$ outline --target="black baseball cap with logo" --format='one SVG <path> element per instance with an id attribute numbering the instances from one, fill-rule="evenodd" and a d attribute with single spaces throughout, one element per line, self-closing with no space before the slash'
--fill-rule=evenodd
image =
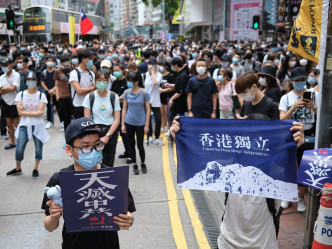
<path id="1" fill-rule="evenodd" d="M 102 124 L 96 124 L 93 120 L 89 118 L 84 117 L 75 120 L 71 122 L 69 126 L 67 127 L 65 137 L 66 140 L 66 144 L 69 144 L 73 139 L 86 132 L 95 131 L 101 136 L 104 136 L 105 132 L 106 132 L 107 126 Z"/>

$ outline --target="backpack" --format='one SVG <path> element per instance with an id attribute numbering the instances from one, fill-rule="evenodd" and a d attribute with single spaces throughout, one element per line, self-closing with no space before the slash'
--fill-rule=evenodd
<path id="1" fill-rule="evenodd" d="M 89 93 L 90 108 L 91 116 L 93 116 L 93 106 L 95 98 L 94 91 Z M 112 116 L 114 116 L 114 111 L 115 101 L 115 97 L 116 93 L 112 91 L 110 91 L 110 100 L 112 107 L 113 111 Z"/>
<path id="2" fill-rule="evenodd" d="M 280 224 L 280 217 L 282 213 L 283 209 L 281 206 L 278 211 L 276 210 L 275 205 L 275 199 L 270 198 L 266 198 L 266 201 L 269 211 L 271 214 L 272 215 L 275 228 L 276 232 L 276 236 L 278 239 L 278 235 Z M 225 193 L 225 199 L 224 203 L 225 207 L 226 207 L 229 194 L 230 193 Z M 222 221 L 223 221 L 226 210 L 225 211 L 222 217 Z"/>
<path id="3" fill-rule="evenodd" d="M 146 105 L 145 107 L 146 99 L 146 94 L 144 89 L 142 87 L 142 94 L 144 106 L 145 111 L 146 113 Z M 127 100 L 130 89 L 128 90 L 126 90 L 125 95 L 126 96 L 126 100 Z M 127 108 L 128 110 L 128 106 L 127 104 Z"/>
<path id="4" fill-rule="evenodd" d="M 257 60 L 253 60 L 252 69 L 252 71 L 255 71 L 256 61 Z M 244 60 L 240 63 L 243 67 L 245 64 L 245 60 Z"/>

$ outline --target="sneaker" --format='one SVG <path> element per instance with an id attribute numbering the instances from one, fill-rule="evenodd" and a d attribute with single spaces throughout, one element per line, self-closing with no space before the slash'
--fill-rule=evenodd
<path id="1" fill-rule="evenodd" d="M 3 148 L 6 150 L 8 150 L 16 147 L 16 145 L 14 145 L 10 143 Z"/>
<path id="2" fill-rule="evenodd" d="M 298 200 L 297 209 L 298 212 L 305 212 L 306 210 L 306 206 L 304 202 L 304 199 L 303 198 L 299 198 Z"/>
<path id="3" fill-rule="evenodd" d="M 281 201 L 281 206 L 283 209 L 287 209 L 289 206 L 289 202 L 287 201 Z"/>
<path id="4" fill-rule="evenodd" d="M 63 132 L 64 130 L 64 122 L 61 122 L 61 125 L 60 132 Z"/>
<path id="5" fill-rule="evenodd" d="M 1 138 L 5 140 L 8 140 L 9 138 L 9 136 L 7 135 L 2 135 Z"/>
<path id="6" fill-rule="evenodd" d="M 132 163 L 132 159 L 131 158 L 127 158 L 126 162 L 127 164 L 131 164 Z"/>
<path id="7" fill-rule="evenodd" d="M 133 166 L 133 171 L 135 175 L 138 175 L 139 173 L 138 166 L 136 165 Z"/>
<path id="8" fill-rule="evenodd" d="M 147 168 L 145 164 L 141 164 L 141 169 L 143 174 L 146 174 L 147 172 Z"/>
<path id="9" fill-rule="evenodd" d="M 121 154 L 118 156 L 118 158 L 123 159 L 124 158 L 128 158 L 129 155 L 128 152 L 125 152 Z"/>
<path id="10" fill-rule="evenodd" d="M 48 121 L 45 127 L 46 129 L 50 129 L 52 127 L 52 123 L 49 121 Z"/>
<path id="11" fill-rule="evenodd" d="M 168 131 L 164 133 L 164 136 L 170 137 L 170 131 Z"/>
<path id="12" fill-rule="evenodd" d="M 150 136 L 146 142 L 146 144 L 150 144 L 155 143 L 155 139 L 154 138 Z"/>
<path id="13" fill-rule="evenodd" d="M 33 180 L 34 179 L 36 179 L 39 175 L 39 174 L 38 170 L 34 169 L 32 173 Z"/>
<path id="14" fill-rule="evenodd" d="M 22 170 L 21 169 L 17 171 L 16 168 L 12 170 L 8 172 L 7 171 L 7 176 L 11 176 L 18 175 L 22 174 Z"/>
<path id="15" fill-rule="evenodd" d="M 155 139 L 154 143 L 157 145 L 161 146 L 165 145 L 164 144 L 160 138 L 156 139 Z"/>

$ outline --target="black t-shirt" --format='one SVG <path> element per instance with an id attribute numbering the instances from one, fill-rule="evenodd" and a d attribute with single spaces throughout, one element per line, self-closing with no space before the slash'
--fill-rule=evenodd
<path id="1" fill-rule="evenodd" d="M 192 104 L 191 108 L 194 115 L 194 117 L 201 118 L 210 118 L 213 111 L 213 102 L 212 95 L 218 93 L 218 90 L 215 82 L 213 78 L 209 77 L 207 77 L 203 80 L 199 80 L 198 76 L 194 76 L 189 80 L 187 88 L 187 92 L 193 93 L 192 100 Z"/>
<path id="2" fill-rule="evenodd" d="M 122 79 L 124 80 L 118 80 L 120 79 L 115 80 L 112 84 L 111 91 L 113 91 L 119 95 L 117 96 L 122 96 L 124 92 L 124 91 L 128 89 L 127 82 L 126 78 Z"/>
<path id="3" fill-rule="evenodd" d="M 50 89 L 54 88 L 55 84 L 54 76 L 55 70 L 55 69 L 51 72 L 50 72 L 46 69 L 44 70 L 46 70 L 44 74 L 44 71 L 42 72 L 41 77 L 41 81 L 44 81 L 47 88 Z"/>
<path id="4" fill-rule="evenodd" d="M 189 78 L 188 74 L 186 73 L 185 69 L 184 69 L 179 72 L 178 73 L 175 80 L 175 84 L 174 93 L 178 93 L 182 95 L 174 101 L 172 109 L 172 113 L 175 117 L 178 113 L 180 115 L 184 115 L 184 114 L 187 110 L 187 96 L 186 91 Z"/>
<path id="5" fill-rule="evenodd" d="M 212 77 L 215 70 L 215 69 L 220 68 L 220 64 L 219 67 L 217 64 L 213 64 L 208 70 L 210 73 L 211 77 Z"/>
<path id="6" fill-rule="evenodd" d="M 96 67 L 97 71 L 100 70 L 101 61 L 98 61 L 98 60 L 94 62 L 94 66 Z"/>
<path id="7" fill-rule="evenodd" d="M 253 113 L 256 113 L 263 114 L 269 117 L 274 120 L 280 120 L 278 106 L 276 102 L 275 102 L 270 98 L 265 95 L 264 96 L 261 101 L 257 104 L 252 106 L 252 102 L 244 102 L 244 103 L 241 109 L 241 117 L 248 116 Z"/>
<path id="8" fill-rule="evenodd" d="M 109 231 L 95 231 L 67 233 L 65 222 L 64 224 L 62 234 L 63 241 L 62 246 L 63 249 L 74 249 L 72 248 L 87 249 L 95 248 L 102 249 L 119 249 L 119 242 L 117 232 Z M 59 172 L 54 173 L 47 184 L 47 187 L 51 187 L 57 185 L 61 187 L 59 177 Z M 128 211 L 131 212 L 137 211 L 136 210 L 133 198 L 129 189 L 128 190 Z M 45 193 L 44 196 L 41 208 L 45 210 L 45 214 L 50 216 L 49 207 L 45 204 L 49 199 Z M 61 171 L 74 171 L 74 164 L 68 167 L 60 170 Z M 101 164 L 101 168 L 108 168 L 108 166 Z"/>
<path id="9" fill-rule="evenodd" d="M 279 87 L 274 87 L 276 88 L 272 88 L 270 89 L 266 92 L 264 94 L 275 101 L 277 103 L 279 103 L 281 98 L 281 91 Z"/>
<path id="10" fill-rule="evenodd" d="M 163 76 L 163 78 L 161 88 L 165 89 L 164 84 L 165 83 L 174 83 L 174 78 L 172 74 L 170 73 L 166 74 L 168 75 Z M 161 103 L 163 104 L 167 104 L 167 98 L 169 98 L 173 96 L 173 92 L 164 92 L 166 93 L 161 93 L 160 95 Z"/>

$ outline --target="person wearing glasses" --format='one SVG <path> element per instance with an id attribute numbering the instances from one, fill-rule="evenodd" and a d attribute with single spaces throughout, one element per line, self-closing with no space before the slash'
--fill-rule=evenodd
<path id="1" fill-rule="evenodd" d="M 84 117 L 75 120 L 69 125 L 65 133 L 66 145 L 66 154 L 74 159 L 74 163 L 68 167 L 60 170 L 61 172 L 68 171 L 77 171 L 96 170 L 106 168 L 109 166 L 100 163 L 102 156 L 102 151 L 105 144 L 101 140 L 107 130 L 107 126 L 101 124 L 97 124 L 91 119 Z M 64 223 L 62 234 L 63 241 L 62 244 L 62 248 L 78 248 L 82 249 L 87 248 L 97 248 L 101 249 L 112 248 L 119 248 L 119 241 L 117 231 L 91 231 L 67 233 L 65 222 Z M 44 226 L 47 231 L 51 232 L 58 228 L 60 218 L 63 213 L 63 208 L 55 204 L 44 194 L 42 205 L 42 209 L 45 210 Z M 136 210 L 133 198 L 129 189 L 128 190 L 128 213 L 113 217 L 114 223 L 118 225 L 121 230 L 127 230 L 132 226 L 134 219 L 132 213 Z M 59 172 L 55 172 L 47 183 L 47 187 L 51 187 L 58 185 L 61 187 L 59 176 Z"/>

